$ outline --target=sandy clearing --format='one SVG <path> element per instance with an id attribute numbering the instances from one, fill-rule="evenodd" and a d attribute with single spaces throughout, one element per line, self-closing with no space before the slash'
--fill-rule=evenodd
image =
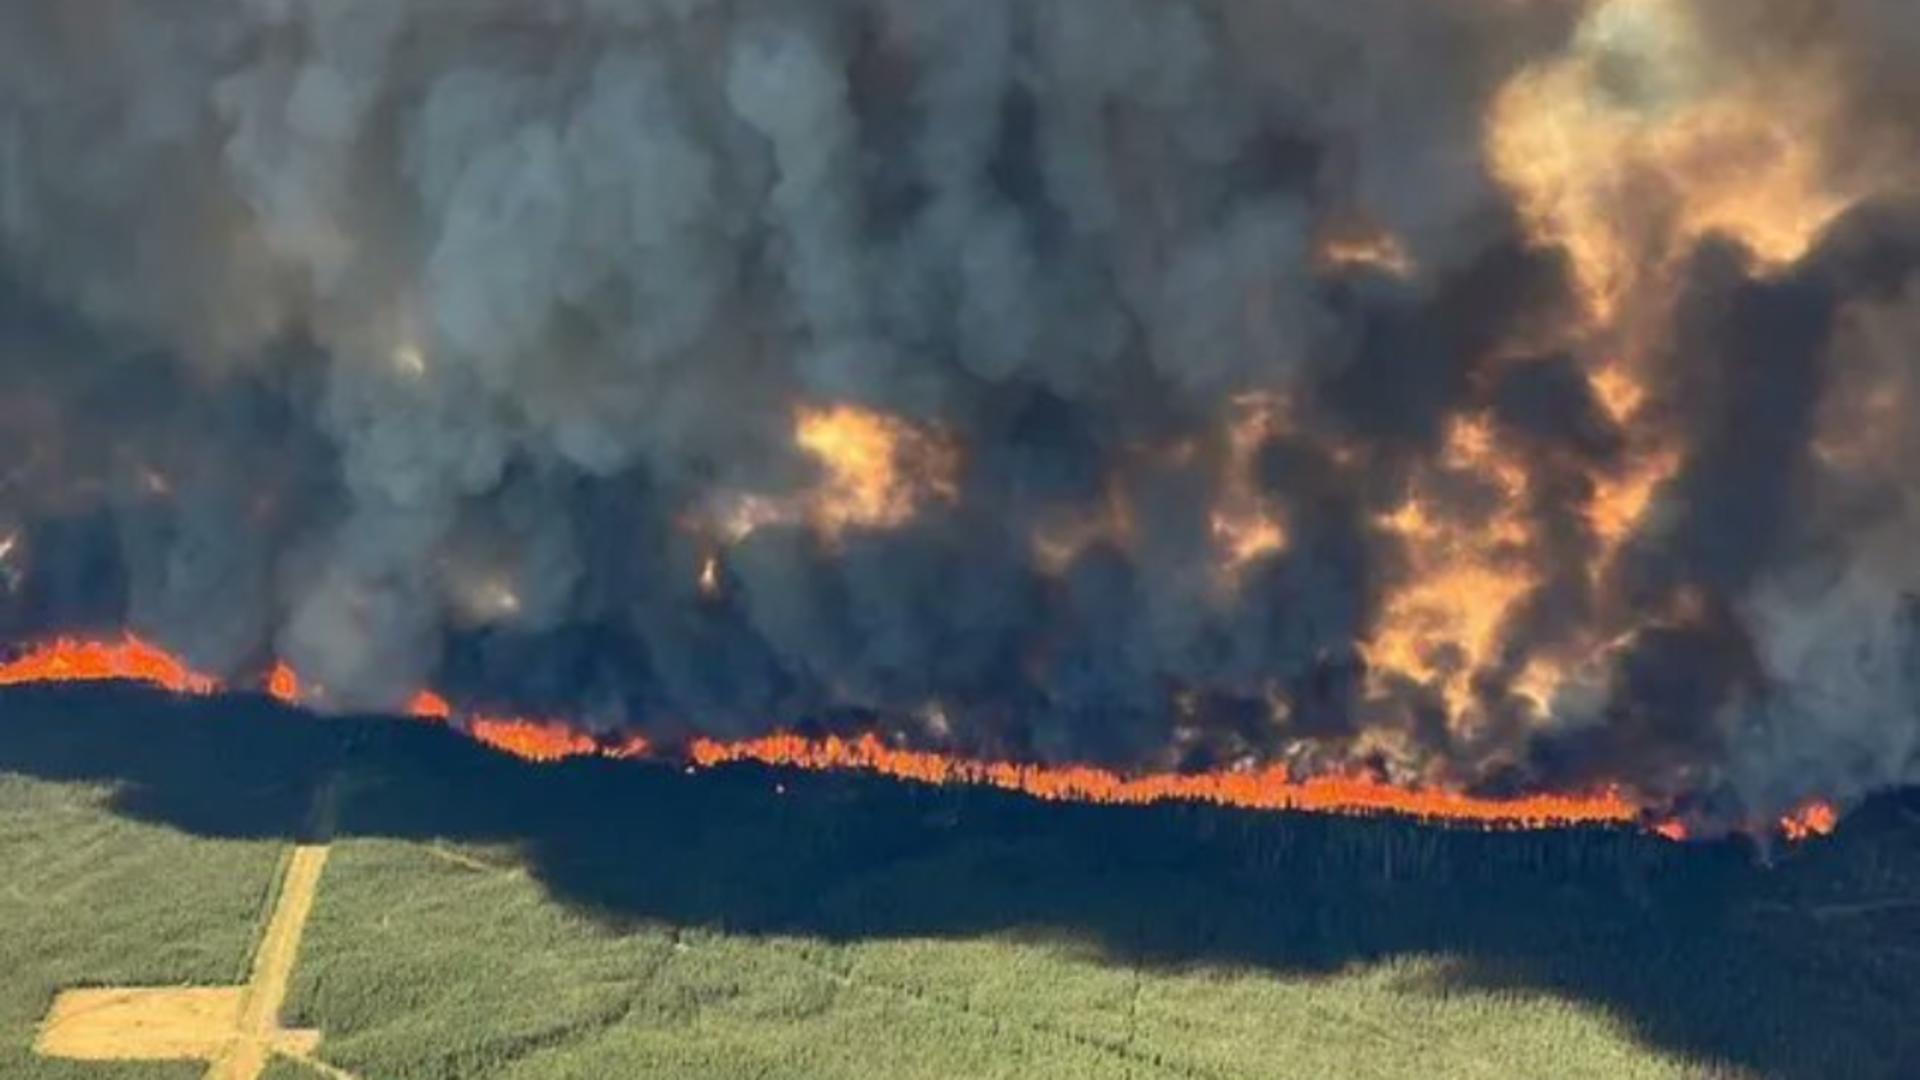
<path id="1" fill-rule="evenodd" d="M 275 907 L 256 951 L 247 985 L 235 987 L 190 988 L 91 988 L 59 992 L 33 1046 L 43 1056 L 80 1060 L 204 1060 L 210 1062 L 206 1080 L 256 1080 L 276 1052 L 317 1067 L 332 1078 L 351 1076 L 313 1059 L 321 1038 L 318 1031 L 282 1029 L 278 1020 L 329 850 L 324 844 L 300 844 L 292 848 L 285 862 Z"/>
<path id="2" fill-rule="evenodd" d="M 242 989 L 237 987 L 168 989 L 111 988 L 70 990 L 58 994 L 34 1044 L 35 1052 L 47 1056 L 85 1060 L 211 1060 L 223 1051 L 237 1029 L 242 1011 Z"/>

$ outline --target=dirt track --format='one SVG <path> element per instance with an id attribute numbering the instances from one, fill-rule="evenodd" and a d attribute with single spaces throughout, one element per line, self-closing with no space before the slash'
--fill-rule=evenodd
<path id="1" fill-rule="evenodd" d="M 288 860 L 275 910 L 256 952 L 251 978 L 245 989 L 237 1033 L 207 1073 L 207 1080 L 257 1080 L 275 1048 L 301 1055 L 310 1053 L 319 1042 L 318 1032 L 285 1031 L 277 1026 L 304 928 L 310 914 L 328 852 L 326 845 L 296 845 Z"/>

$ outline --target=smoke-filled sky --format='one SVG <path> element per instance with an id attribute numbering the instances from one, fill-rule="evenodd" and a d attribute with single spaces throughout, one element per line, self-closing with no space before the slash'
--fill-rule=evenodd
<path id="1" fill-rule="evenodd" d="M 1909 0 L 244 0 L 65 0 L 0 5 L 0 623 L 6 639 L 125 625 L 230 678 L 286 658 L 334 709 L 392 709 L 429 684 L 465 700 L 673 737 L 747 735 L 807 722 L 880 729 L 914 746 L 1156 769 L 1277 761 L 1494 790 L 1604 785 L 1744 814 L 1920 779 L 1920 201 L 1920 17 Z"/>

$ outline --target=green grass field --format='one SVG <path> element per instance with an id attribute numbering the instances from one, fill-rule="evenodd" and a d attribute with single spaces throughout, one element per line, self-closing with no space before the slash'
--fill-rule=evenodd
<path id="1" fill-rule="evenodd" d="M 322 1029 L 321 1058 L 366 1080 L 605 1078 L 1352 1077 L 1914 1076 L 1920 1066 L 1920 814 L 1899 799 L 1867 808 L 1834 837 L 1762 866 L 1737 844 L 1682 846 L 1620 832 L 1482 835 L 1383 822 L 1271 817 L 1204 809 L 1043 806 L 1003 794 L 738 770 L 688 777 L 670 769 L 592 762 L 538 768 L 501 758 L 440 731 L 410 725 L 306 721 L 254 705 L 184 705 L 135 694 L 29 694 L 0 698 L 0 971 L 0 1077 L 193 1077 L 195 1066 L 87 1066 L 34 1060 L 26 1048 L 54 989 L 78 984 L 231 983 L 242 976 L 282 842 L 299 831 L 319 782 L 334 779 L 337 836 L 296 971 L 287 1024 Z M 269 1080 L 314 1080 L 320 1073 L 283 1060 Z"/>

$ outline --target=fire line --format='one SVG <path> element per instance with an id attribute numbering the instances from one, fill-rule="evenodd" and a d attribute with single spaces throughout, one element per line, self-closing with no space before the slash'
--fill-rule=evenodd
<path id="1" fill-rule="evenodd" d="M 683 751 L 691 767 L 706 769 L 739 762 L 817 772 L 859 772 L 930 784 L 961 784 L 999 788 L 1047 801 L 1135 805 L 1185 801 L 1256 810 L 1406 818 L 1500 830 L 1619 825 L 1642 826 L 1665 838 L 1684 841 L 1689 834 L 1684 822 L 1659 817 L 1617 788 L 1582 794 L 1537 794 L 1508 798 L 1487 798 L 1450 790 L 1401 787 L 1368 777 L 1324 775 L 1295 779 L 1282 764 L 1255 770 L 1128 776 L 1092 766 L 1055 766 L 972 760 L 935 752 L 893 748 L 876 736 L 812 738 L 783 734 L 732 742 L 696 738 Z M 129 634 L 117 641 L 57 639 L 0 664 L 0 686 L 66 682 L 131 681 L 186 695 L 212 695 L 226 688 L 162 649 Z M 624 760 L 660 760 L 666 756 L 637 734 L 611 743 L 560 721 L 458 714 L 466 732 L 480 743 L 523 760 L 542 763 L 592 756 Z M 1815 799 L 1780 820 L 1776 830 L 1790 841 L 1833 832 L 1840 814 L 1832 804 Z M 299 704 L 302 694 L 297 674 L 282 662 L 268 672 L 263 689 L 286 704 Z M 408 712 L 418 720 L 452 722 L 457 714 L 446 698 L 424 689 L 413 698 Z"/>

